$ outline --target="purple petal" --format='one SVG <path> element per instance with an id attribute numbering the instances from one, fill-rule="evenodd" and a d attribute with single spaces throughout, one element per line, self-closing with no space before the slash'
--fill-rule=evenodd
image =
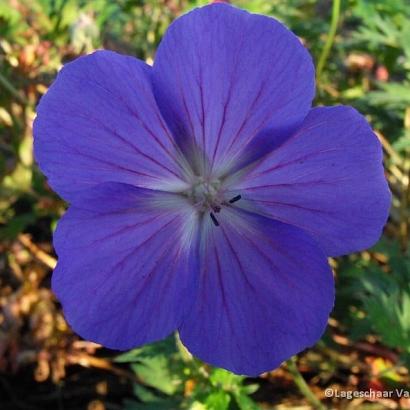
<path id="1" fill-rule="evenodd" d="M 341 255 L 368 248 L 377 241 L 388 216 L 391 196 L 384 174 L 382 162 L 382 150 L 378 140 L 363 116 L 350 107 L 339 106 L 313 109 L 299 130 L 279 148 L 271 153 L 238 182 L 235 188 L 254 204 L 253 208 L 273 218 L 302 228 L 314 237 L 320 244 L 328 256 Z"/>
<path id="2" fill-rule="evenodd" d="M 61 302 L 67 320 L 76 332 L 85 338 L 115 349 L 127 349 L 163 338 L 179 326 L 184 312 L 188 310 L 192 302 L 192 297 L 197 287 L 198 269 L 196 249 L 196 217 L 184 199 L 173 194 L 162 193 L 115 183 L 103 183 L 82 194 L 59 222 L 54 239 L 54 246 L 59 257 L 57 266 L 52 278 L 52 288 Z"/>
<path id="3" fill-rule="evenodd" d="M 283 361 L 305 348 L 314 344 L 321 336 L 327 323 L 328 316 L 333 306 L 334 294 L 333 277 L 325 256 L 315 242 L 301 230 L 263 217 L 241 211 L 231 211 L 224 209 L 220 215 L 220 227 L 211 226 L 207 218 L 201 244 L 201 272 L 199 292 L 189 317 L 185 319 L 179 330 L 183 342 L 192 353 L 211 364 L 225 368 L 236 373 L 254 376 L 277 367 Z"/>
<path id="4" fill-rule="evenodd" d="M 63 67 L 56 80 L 41 101 L 37 110 L 37 117 L 34 124 L 35 154 L 40 167 L 49 179 L 51 186 L 61 195 L 71 201 L 77 191 L 107 181 L 129 183 L 136 186 L 154 188 L 168 188 L 182 183 L 183 170 L 177 165 L 180 160 L 176 152 L 174 140 L 160 113 L 153 96 L 150 77 L 151 69 L 148 65 L 134 58 L 107 51 L 99 51 L 90 55 L 79 58 Z"/>
<path id="5" fill-rule="evenodd" d="M 169 28 L 158 49 L 154 64 L 153 84 L 158 103 L 179 144 L 200 171 L 208 171 L 211 167 L 221 174 L 234 165 L 234 160 L 258 134 L 265 142 L 265 151 L 282 141 L 300 124 L 309 110 L 314 93 L 314 70 L 311 58 L 296 36 L 276 20 L 265 16 L 251 14 L 226 4 L 213 4 L 193 11 L 175 21 Z M 253 157 L 261 155 L 260 150 L 251 149 Z M 271 129 L 270 135 L 259 133 L 266 128 Z"/>

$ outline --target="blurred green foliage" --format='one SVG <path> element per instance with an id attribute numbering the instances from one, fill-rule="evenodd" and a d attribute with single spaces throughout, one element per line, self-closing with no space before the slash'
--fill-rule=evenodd
<path id="1" fill-rule="evenodd" d="M 122 363 L 131 363 L 131 367 L 140 380 L 144 381 L 145 386 L 135 384 L 135 395 L 141 402 L 127 401 L 125 409 L 128 410 L 167 409 L 218 410 L 236 409 L 241 410 L 252 410 L 260 408 L 247 396 L 259 389 L 257 384 L 244 384 L 245 378 L 221 369 L 210 368 L 191 356 L 182 344 L 178 338 L 171 337 L 166 340 L 124 354 L 117 357 L 116 361 Z"/>
<path id="2" fill-rule="evenodd" d="M 36 105 L 63 63 L 97 48 L 105 48 L 136 56 L 152 64 L 156 48 L 170 21 L 194 6 L 206 4 L 206 0 L 0 0 L 0 308 L 8 314 L 0 314 L 0 349 L 6 359 L 0 362 L 0 371 L 11 368 L 31 351 L 35 352 L 32 362 L 40 363 L 40 353 L 47 349 L 50 353 L 47 361 L 52 380 L 64 380 L 64 372 L 55 376 L 55 364 L 59 354 L 74 349 L 76 338 L 62 322 L 58 306 L 48 292 L 51 262 L 24 240 L 26 233 L 42 251 L 52 253 L 51 234 L 58 219 L 64 212 L 65 204 L 51 192 L 34 162 L 32 151 L 32 125 Z M 316 105 L 349 104 L 365 113 L 384 145 L 386 173 L 393 195 L 390 218 L 382 240 L 373 250 L 331 261 L 335 269 L 338 295 L 333 317 L 334 322 L 313 353 L 302 358 L 308 365 L 308 373 L 317 372 L 313 382 L 322 388 L 343 379 L 338 375 L 358 367 L 361 373 L 360 385 L 370 386 L 378 376 L 368 364 L 371 358 L 388 358 L 387 372 L 396 383 L 409 384 L 409 378 L 396 370 L 401 366 L 410 367 L 410 260 L 409 255 L 410 183 L 410 3 L 406 0 L 343 0 L 337 35 L 318 85 Z M 125 409 L 253 410 L 260 407 L 255 401 L 275 401 L 263 391 L 269 391 L 260 379 L 257 383 L 206 365 L 191 357 L 176 339 L 172 338 L 116 357 L 115 365 L 126 366 L 134 373 L 133 396 L 124 402 Z M 330 25 L 331 0 L 235 0 L 234 4 L 254 12 L 272 15 L 284 22 L 301 38 L 318 62 Z M 33 312 L 41 311 L 40 319 L 50 312 L 50 305 L 56 309 L 46 337 L 39 337 Z M 359 352 L 347 366 L 339 342 L 341 336 L 348 338 L 350 348 Z M 34 292 L 28 309 L 16 312 L 10 307 Z M 10 353 L 11 349 L 21 352 L 21 356 Z M 360 350 L 364 342 L 368 350 Z"/>
<path id="3" fill-rule="evenodd" d="M 385 239 L 374 247 L 374 251 L 388 257 L 388 271 L 382 266 L 371 259 L 355 258 L 347 263 L 341 275 L 346 284 L 339 291 L 345 309 L 347 303 L 362 309 L 367 315 L 358 314 L 358 310 L 353 310 L 353 319 L 348 330 L 353 338 L 358 339 L 365 337 L 367 332 L 371 331 L 379 335 L 381 340 L 385 345 L 400 350 L 403 362 L 410 364 L 410 258 L 404 258 L 397 242 L 392 242 Z"/>

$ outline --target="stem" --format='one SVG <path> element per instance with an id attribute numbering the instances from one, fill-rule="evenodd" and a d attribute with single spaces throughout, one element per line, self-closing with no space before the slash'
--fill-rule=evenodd
<path id="1" fill-rule="evenodd" d="M 183 344 L 181 340 L 178 332 L 176 332 L 175 335 L 175 339 L 177 348 L 180 354 L 183 361 L 185 362 L 189 362 L 193 361 L 193 357 L 192 356 Z"/>
<path id="2" fill-rule="evenodd" d="M 10 83 L 6 77 L 4 77 L 0 72 L 0 86 L 4 86 L 2 87 L 7 90 L 11 95 L 15 97 L 15 99 L 19 101 L 20 103 L 24 105 L 28 105 L 28 101 L 24 98 L 14 86 Z"/>
<path id="3" fill-rule="evenodd" d="M 322 410 L 326 410 L 326 408 L 317 397 L 313 394 L 305 380 L 299 370 L 296 363 L 296 357 L 294 356 L 286 362 L 288 370 L 292 376 L 295 384 L 306 399 L 313 407 L 315 409 Z"/>
<path id="4" fill-rule="evenodd" d="M 317 72 L 316 77 L 317 83 L 319 83 L 321 75 L 325 65 L 331 49 L 334 42 L 335 37 L 340 16 L 341 0 L 333 0 L 332 7 L 332 11 L 330 27 L 324 47 L 322 50 L 317 66 Z"/>

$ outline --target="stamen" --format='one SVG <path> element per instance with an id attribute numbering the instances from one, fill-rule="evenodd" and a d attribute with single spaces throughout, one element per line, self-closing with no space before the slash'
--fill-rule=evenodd
<path id="1" fill-rule="evenodd" d="M 229 203 L 231 203 L 231 204 L 240 200 L 241 199 L 241 195 L 238 195 L 236 196 L 230 200 L 229 199 Z"/>
<path id="2" fill-rule="evenodd" d="M 212 208 L 215 213 L 219 213 L 221 211 L 221 207 L 217 205 L 213 206 Z"/>
<path id="3" fill-rule="evenodd" d="M 215 226 L 219 226 L 219 222 L 218 221 L 212 211 L 210 214 L 210 216 Z"/>

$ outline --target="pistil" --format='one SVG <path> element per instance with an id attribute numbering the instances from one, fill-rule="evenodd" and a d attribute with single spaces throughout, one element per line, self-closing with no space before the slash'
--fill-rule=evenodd
<path id="1" fill-rule="evenodd" d="M 220 224 L 216 216 L 216 214 L 220 213 L 225 205 L 227 208 L 241 199 L 241 195 L 237 195 L 227 201 L 224 197 L 224 191 L 221 186 L 221 181 L 217 179 L 213 180 L 205 179 L 202 177 L 196 177 L 191 189 L 191 190 L 184 192 L 191 200 L 196 209 L 201 213 L 205 213 L 209 212 L 209 215 L 214 225 L 218 227 Z"/>

